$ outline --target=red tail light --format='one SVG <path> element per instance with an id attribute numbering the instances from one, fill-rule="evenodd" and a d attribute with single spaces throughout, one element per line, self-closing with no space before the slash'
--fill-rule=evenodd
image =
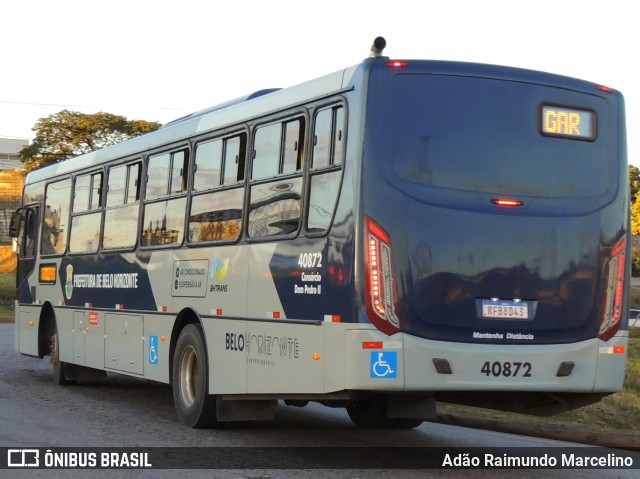
<path id="1" fill-rule="evenodd" d="M 404 68 L 409 66 L 409 64 L 407 61 L 397 60 L 392 60 L 394 61 L 389 61 L 385 63 L 386 66 L 392 68 Z"/>
<path id="2" fill-rule="evenodd" d="M 599 338 L 606 341 L 610 339 L 619 329 L 622 317 L 622 310 L 625 288 L 626 254 L 626 239 L 624 236 L 612 250 L 611 256 L 607 265 L 606 280 L 606 295 L 604 299 L 603 311 L 600 325 Z"/>
<path id="3" fill-rule="evenodd" d="M 398 314 L 397 291 L 391 243 L 390 238 L 386 231 L 370 218 L 365 216 L 365 298 L 368 317 L 379 330 L 387 334 L 393 334 L 399 331 L 400 327 Z"/>

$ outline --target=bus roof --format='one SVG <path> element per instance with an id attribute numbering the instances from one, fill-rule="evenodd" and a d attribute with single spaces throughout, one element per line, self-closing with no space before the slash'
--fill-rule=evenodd
<path id="1" fill-rule="evenodd" d="M 369 58 L 356 65 L 288 88 L 260 90 L 252 94 L 222 103 L 171 121 L 158 130 L 102 149 L 91 152 L 30 172 L 27 176 L 26 183 L 30 184 L 49 178 L 101 165 L 118 159 L 122 159 L 184 140 L 200 134 L 232 126 L 239 123 L 265 116 L 276 111 L 333 95 L 341 91 L 346 91 L 354 87 L 356 71 L 370 69 L 378 63 Z M 596 88 L 622 96 L 618 91 L 600 87 L 594 83 L 578 79 L 550 73 L 513 67 L 463 62 L 432 60 L 403 60 L 407 65 L 418 67 L 418 71 L 436 74 L 488 77 L 496 79 L 544 84 L 583 91 L 592 87 L 594 95 L 602 92 L 596 92 Z M 386 57 L 380 57 L 382 65 L 390 59 Z M 408 68 L 407 73 L 411 72 L 413 68 Z"/>
<path id="2" fill-rule="evenodd" d="M 157 130 L 105 148 L 87 153 L 31 172 L 26 177 L 26 184 L 36 183 L 45 179 L 101 165 L 116 159 L 129 157 L 156 148 L 184 140 L 199 134 L 227 127 L 246 120 L 267 115 L 280 109 L 293 106 L 324 97 L 349 89 L 355 72 L 360 65 L 356 65 L 291 87 L 280 89 L 262 90 L 249 95 L 214 106 L 172 121 Z"/>

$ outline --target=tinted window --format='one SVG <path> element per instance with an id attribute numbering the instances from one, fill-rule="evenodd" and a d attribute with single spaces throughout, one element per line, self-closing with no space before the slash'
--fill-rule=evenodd
<path id="1" fill-rule="evenodd" d="M 193 191 L 200 191 L 216 187 L 220 184 L 220 177 L 222 154 L 222 149 L 223 145 L 222 140 L 215 140 L 201 143 L 197 145 L 195 153 L 195 160 L 196 168 L 193 181 Z"/>
<path id="2" fill-rule="evenodd" d="M 325 109 L 318 113 L 315 120 L 313 157 L 313 168 L 319 168 L 329 166 L 330 160 L 332 134 L 332 126 L 333 120 L 332 109 Z"/>
<path id="3" fill-rule="evenodd" d="M 314 125 L 314 143 L 307 215 L 307 229 L 312 234 L 324 234 L 331 224 L 338 199 L 342 175 L 342 170 L 339 168 L 343 161 L 345 141 L 344 134 L 344 109 L 341 105 L 321 110 L 316 115 Z"/>
<path id="4" fill-rule="evenodd" d="M 109 188 L 107 194 L 107 209 L 105 213 L 105 223 L 103 235 L 103 249 L 131 248 L 135 246 L 137 239 L 139 208 L 141 162 L 136 162 L 131 164 L 111 168 L 109 172 Z"/>
<path id="5" fill-rule="evenodd" d="M 173 245 L 182 243 L 183 239 L 185 214 L 186 200 L 185 196 L 174 200 L 161 201 L 145 205 L 145 211 L 143 221 L 143 228 L 141 240 L 141 246 L 154 246 Z"/>
<path id="6" fill-rule="evenodd" d="M 254 238 L 281 235 L 288 235 L 294 233 L 298 230 L 301 216 L 301 209 L 302 177 L 297 177 L 275 182 L 263 183 L 251 186 L 251 201 L 249 217 L 249 236 Z"/>
<path id="7" fill-rule="evenodd" d="M 127 177 L 127 165 L 117 167 L 109 169 L 107 200 L 107 207 L 125 204 Z"/>
<path id="8" fill-rule="evenodd" d="M 124 248 L 131 248 L 135 246 L 137 238 L 139 206 L 136 204 L 117 208 L 107 209 L 105 213 L 105 227 L 103 237 L 103 247 L 107 249 Z"/>
<path id="9" fill-rule="evenodd" d="M 147 173 L 146 199 L 150 199 L 162 197 L 167 195 L 171 168 L 171 155 L 168 153 L 154 156 L 149 158 Z"/>
<path id="10" fill-rule="evenodd" d="M 186 191 L 188 166 L 188 156 L 184 150 L 172 153 L 172 159 L 171 180 L 169 194 L 177 194 Z"/>
<path id="11" fill-rule="evenodd" d="M 285 132 L 284 139 L 285 139 L 283 151 L 283 164 L 281 173 L 286 174 L 293 173 L 302 169 L 303 147 L 303 137 L 304 131 L 302 127 L 302 122 L 300 119 L 288 122 L 283 125 Z"/>
<path id="12" fill-rule="evenodd" d="M 85 211 L 89 209 L 90 199 L 91 181 L 91 177 L 87 175 L 83 176 L 77 177 L 75 182 L 73 212 L 81 211 Z"/>
<path id="13" fill-rule="evenodd" d="M 392 124 L 392 159 L 395 175 L 404 180 L 433 187 L 495 194 L 552 197 L 593 197 L 604 193 L 610 183 L 610 166 L 604 137 L 592 142 L 541 136 L 539 121 L 540 104 L 551 101 L 597 111 L 606 111 L 603 98 L 535 84 L 481 78 L 429 75 L 400 75 L 394 77 L 390 116 L 380 120 Z M 606 114 L 598 115 L 601 131 L 606 131 Z"/>
<path id="14" fill-rule="evenodd" d="M 244 176 L 247 134 L 243 134 L 225 140 L 224 172 L 223 185 L 231 185 L 240 182 L 244 180 Z"/>
<path id="15" fill-rule="evenodd" d="M 75 180 L 73 211 L 75 212 L 79 212 L 98 209 L 101 205 L 102 183 L 102 172 L 92 174 L 79 176 Z"/>
<path id="16" fill-rule="evenodd" d="M 304 119 L 297 118 L 258 128 L 255 135 L 255 154 L 252 165 L 252 183 L 250 193 L 250 205 L 248 223 L 248 233 L 250 237 L 255 238 L 294 234 L 299 230 L 301 214 L 303 152 L 304 148 L 303 140 L 305 135 Z M 268 181 L 254 182 L 263 179 L 271 179 Z"/>
<path id="17" fill-rule="evenodd" d="M 71 200 L 71 179 L 67 179 L 47 185 L 45 196 L 45 209 L 43 217 L 43 230 L 41 246 L 41 250 L 42 254 L 62 254 L 65 252 L 67 241 L 69 211 Z"/>
<path id="18" fill-rule="evenodd" d="M 278 174 L 279 170 L 280 158 L 281 130 L 281 123 L 258 128 L 255 134 L 254 155 L 252 166 L 252 179 L 255 180 L 272 177 Z"/>
<path id="19" fill-rule="evenodd" d="M 175 194 L 184 193 L 186 189 L 188 174 L 188 151 L 185 149 L 172 152 L 151 156 L 148 163 L 147 180 L 146 199 L 153 199 Z"/>
<path id="20" fill-rule="evenodd" d="M 328 228 L 331 223 L 336 205 L 341 182 L 342 170 L 313 175 L 311 178 L 307 224 L 308 229 L 313 232 L 320 233 L 324 233 Z"/>
<path id="21" fill-rule="evenodd" d="M 225 190 L 192 197 L 191 214 L 189 220 L 189 241 L 195 243 L 213 241 L 233 241 L 239 238 L 241 229 L 244 193 L 244 187 Z"/>
<path id="22" fill-rule="evenodd" d="M 97 252 L 99 246 L 100 236 L 101 213 L 92 213 L 90 214 L 77 215 L 72 218 L 71 233 L 69 248 L 69 253 L 80 253 Z"/>

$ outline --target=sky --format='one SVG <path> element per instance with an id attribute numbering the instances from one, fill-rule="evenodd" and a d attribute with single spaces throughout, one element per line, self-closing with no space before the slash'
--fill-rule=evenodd
<path id="1" fill-rule="evenodd" d="M 65 109 L 89 114 L 103 111 L 139 120 L 166 122 L 184 115 L 265 88 L 291 86 L 358 63 L 368 56 L 374 37 L 383 35 L 388 43 L 383 55 L 396 59 L 432 59 L 497 64 L 551 72 L 592 81 L 622 91 L 626 103 L 629 162 L 640 167 L 640 62 L 638 58 L 640 31 L 636 9 L 632 0 L 582 1 L 541 0 L 522 2 L 511 0 L 403 0 L 383 1 L 329 0 L 311 1 L 289 0 L 242 0 L 234 2 L 217 0 L 2 0 L 0 30 L 0 137 L 34 139 L 33 127 L 39 119 Z"/>

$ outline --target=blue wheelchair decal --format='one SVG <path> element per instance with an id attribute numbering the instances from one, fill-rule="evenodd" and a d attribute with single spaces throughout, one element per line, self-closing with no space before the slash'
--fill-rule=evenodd
<path id="1" fill-rule="evenodd" d="M 158 363 L 158 336 L 149 336 L 149 363 L 153 365 L 157 365 Z"/>
<path id="2" fill-rule="evenodd" d="M 397 378 L 397 364 L 398 352 L 386 352 L 377 351 L 371 352 L 370 371 L 370 378 Z"/>

